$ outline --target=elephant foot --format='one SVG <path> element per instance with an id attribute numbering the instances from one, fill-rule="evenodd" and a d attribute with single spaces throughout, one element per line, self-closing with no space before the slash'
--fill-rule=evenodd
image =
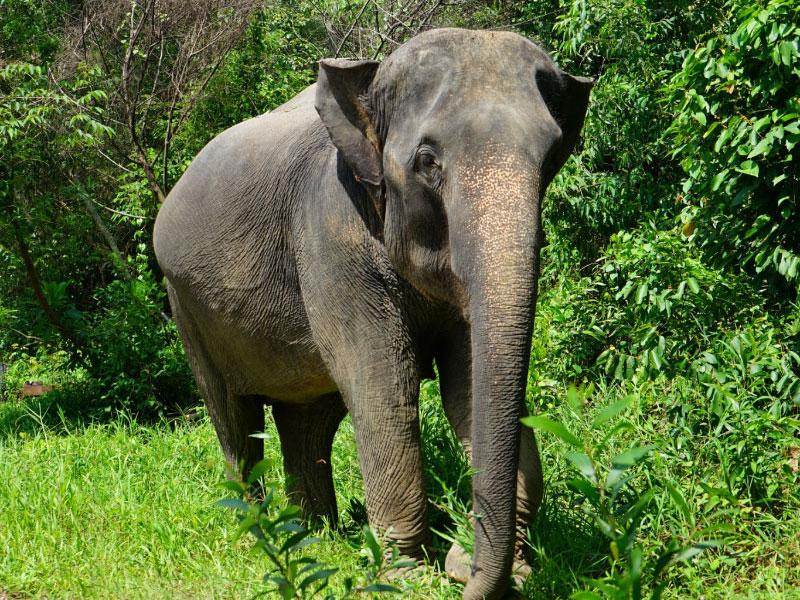
<path id="1" fill-rule="evenodd" d="M 466 583 L 469 579 L 471 575 L 471 568 L 472 558 L 460 544 L 454 543 L 451 547 L 445 559 L 445 571 L 450 578 L 459 583 Z M 532 568 L 528 562 L 522 557 L 516 555 L 512 570 L 512 580 L 515 588 L 522 589 L 526 580 L 532 572 Z M 515 598 L 525 598 L 520 593 L 510 588 L 504 597 L 504 600 L 509 600 Z"/>
<path id="2" fill-rule="evenodd" d="M 455 581 L 461 583 L 465 583 L 469 580 L 471 573 L 471 568 L 472 558 L 461 545 L 457 543 L 453 543 L 445 559 L 445 571 L 448 576 Z"/>
<path id="3" fill-rule="evenodd" d="M 514 586 L 518 589 L 523 589 L 525 582 L 532 572 L 532 568 L 526 560 L 516 558 L 512 568 L 512 579 Z"/>

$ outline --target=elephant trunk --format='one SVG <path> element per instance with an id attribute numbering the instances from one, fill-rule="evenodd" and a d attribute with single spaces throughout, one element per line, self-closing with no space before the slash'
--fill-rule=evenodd
<path id="1" fill-rule="evenodd" d="M 508 583 L 513 561 L 515 534 L 516 489 L 520 439 L 520 420 L 523 410 L 536 291 L 535 265 L 530 261 L 524 266 L 518 266 L 519 274 L 515 281 L 508 281 L 500 287 L 490 284 L 480 298 L 472 298 L 472 350 L 473 360 L 472 383 L 473 394 L 472 427 L 473 510 L 475 516 L 475 542 L 471 577 L 464 594 L 465 599 L 500 598 Z"/>
<path id="2" fill-rule="evenodd" d="M 458 270 L 468 296 L 472 347 L 472 425 L 473 509 L 475 516 L 475 538 L 472 573 L 464 592 L 464 600 L 500 599 L 508 584 L 514 558 L 516 491 L 522 415 L 528 368 L 539 271 L 539 251 L 541 243 L 538 178 L 514 185 L 507 182 L 502 192 L 498 194 L 499 185 L 491 185 L 493 193 L 469 204 L 479 209 L 470 215 L 466 229 L 470 233 L 464 246 L 454 249 L 454 266 Z"/>

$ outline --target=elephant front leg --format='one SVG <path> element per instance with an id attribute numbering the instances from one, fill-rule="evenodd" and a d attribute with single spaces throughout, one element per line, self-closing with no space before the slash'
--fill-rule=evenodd
<path id="1" fill-rule="evenodd" d="M 402 553 L 414 559 L 422 559 L 430 536 L 418 416 L 419 376 L 414 339 L 409 330 L 404 307 L 405 297 L 399 294 L 397 281 L 390 285 L 385 278 L 391 276 L 369 237 L 350 246 L 350 239 L 362 235 L 347 223 L 336 229 L 326 220 L 319 230 L 345 236 L 331 240 L 309 237 L 303 249 L 302 259 L 307 268 L 300 271 L 304 304 L 315 341 L 352 419 L 365 491 L 365 503 L 370 525 L 383 533 L 387 531 Z"/>
<path id="2" fill-rule="evenodd" d="M 345 400 L 353 421 L 365 491 L 365 502 L 370 525 L 381 532 L 388 532 L 389 539 L 395 543 L 402 554 L 416 560 L 424 560 L 426 547 L 430 541 L 427 499 L 425 492 L 423 467 L 418 416 L 418 398 L 408 389 L 394 389 L 386 383 L 386 374 L 397 370 L 388 368 L 356 385 L 345 394 Z"/>
<path id="3" fill-rule="evenodd" d="M 436 355 L 444 412 L 461 442 L 471 461 L 472 395 L 471 347 L 468 327 L 464 326 L 448 336 L 446 345 L 440 348 Z M 543 496 L 543 477 L 536 439 L 532 430 L 523 426 L 521 432 L 519 467 L 517 477 L 516 528 L 514 579 L 519 586 L 530 573 L 528 531 L 534 520 Z M 470 577 L 471 557 L 455 543 L 448 554 L 445 567 L 449 575 L 459 581 L 465 581 Z M 527 413 L 526 407 L 522 414 Z"/>

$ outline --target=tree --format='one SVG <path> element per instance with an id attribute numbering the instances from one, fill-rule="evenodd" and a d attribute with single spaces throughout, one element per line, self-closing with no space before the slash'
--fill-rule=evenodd
<path id="1" fill-rule="evenodd" d="M 790 0 L 772 0 L 756 3 L 730 0 L 724 21 L 687 54 L 680 71 L 673 77 L 669 87 L 672 103 L 681 107 L 669 131 L 676 146 L 672 153 L 680 160 L 685 173 L 682 201 L 686 204 L 684 234 L 695 237 L 710 260 L 737 271 L 743 268 L 769 284 L 778 297 L 795 298 L 800 282 L 800 163 L 796 154 L 800 136 L 800 5 Z"/>
<path id="2" fill-rule="evenodd" d="M 69 172 L 75 150 L 95 144 L 103 137 L 111 137 L 112 130 L 101 123 L 102 112 L 97 103 L 104 98 L 103 92 L 86 88 L 86 80 L 78 79 L 70 83 L 68 93 L 54 88 L 47 73 L 42 67 L 28 63 L 13 62 L 0 69 L 0 152 L 5 158 L 0 164 L 0 243 L 15 248 L 22 262 L 35 298 L 50 325 L 73 344 L 78 344 L 77 333 L 52 306 L 53 294 L 48 294 L 39 274 L 27 240 L 37 235 L 37 222 L 47 219 L 54 200 L 60 196 L 69 178 L 63 171 L 63 165 Z M 61 171 L 52 173 L 54 166 Z"/>
<path id="3" fill-rule="evenodd" d="M 84 62 L 98 66 L 103 84 L 108 91 L 106 108 L 107 124 L 115 127 L 120 134 L 108 144 L 121 165 L 132 162 L 141 169 L 158 204 L 165 199 L 171 184 L 168 167 L 171 146 L 178 132 L 236 41 L 245 29 L 257 4 L 257 0 L 114 0 L 86 0 L 80 22 L 73 26 L 70 35 L 75 54 Z"/>

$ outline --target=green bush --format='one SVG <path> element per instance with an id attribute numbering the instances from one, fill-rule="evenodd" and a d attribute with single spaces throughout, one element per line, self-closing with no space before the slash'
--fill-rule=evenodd
<path id="1" fill-rule="evenodd" d="M 236 496 L 217 501 L 216 505 L 234 510 L 239 524 L 233 536 L 233 542 L 248 532 L 255 538 L 252 551 L 262 553 L 267 559 L 269 570 L 263 581 L 273 586 L 261 593 L 276 595 L 284 600 L 297 600 L 319 598 L 323 600 L 341 600 L 384 592 L 395 593 L 401 590 L 380 581 L 390 572 L 415 566 L 414 560 L 402 559 L 396 546 L 384 548 L 381 540 L 369 526 L 363 527 L 364 539 L 361 553 L 369 561 L 358 578 L 344 577 L 342 583 L 343 590 L 339 593 L 329 588 L 330 579 L 339 571 L 317 560 L 308 553 L 309 549 L 323 541 L 302 523 L 300 506 L 284 505 L 276 500 L 276 486 L 263 481 L 262 477 L 272 466 L 272 461 L 268 458 L 256 463 L 246 480 L 229 480 L 221 483 Z M 266 492 L 261 496 L 255 496 L 252 489 Z M 257 437 L 271 437 L 266 434 L 256 434 Z"/>
<path id="2" fill-rule="evenodd" d="M 686 175 L 683 187 L 687 235 L 694 232 L 709 258 L 735 271 L 745 268 L 749 274 L 758 274 L 779 297 L 794 297 L 800 280 L 800 212 L 797 208 L 800 167 L 796 149 L 800 134 L 800 5 L 793 0 L 745 1 L 731 0 L 726 5 L 727 17 L 686 56 L 682 69 L 669 82 L 670 102 L 681 107 L 668 133 L 675 146 L 671 154 L 680 160 Z"/>
<path id="3" fill-rule="evenodd" d="M 678 211 L 674 201 L 679 170 L 663 135 L 665 124 L 672 120 L 674 107 L 662 101 L 664 79 L 680 68 L 682 50 L 712 21 L 716 11 L 715 2 L 652 2 L 645 0 L 577 0 L 557 9 L 549 8 L 544 15 L 537 14 L 545 3 L 531 2 L 525 11 L 534 21 L 520 27 L 541 38 L 561 67 L 571 73 L 593 77 L 598 81 L 591 95 L 589 109 L 577 151 L 551 184 L 544 207 L 544 221 L 551 244 L 550 257 L 562 269 L 586 266 L 600 254 L 614 233 L 638 227 L 654 210 L 672 216 Z M 540 24 L 546 14 L 556 22 L 547 29 Z"/>
<path id="4" fill-rule="evenodd" d="M 675 535 L 658 551 L 643 546 L 640 539 L 642 524 L 647 518 L 658 519 L 663 515 L 653 515 L 661 510 L 652 506 L 670 501 L 691 522 L 691 512 L 681 492 L 669 484 L 663 485 L 657 472 L 648 466 L 648 458 L 655 449 L 655 445 L 645 445 L 635 442 L 626 448 L 626 441 L 618 441 L 624 432 L 637 430 L 633 423 L 620 418 L 639 398 L 634 394 L 615 399 L 611 404 L 598 406 L 592 397 L 594 385 L 569 387 L 566 398 L 571 420 L 579 425 L 579 430 L 542 415 L 531 416 L 523 419 L 525 425 L 556 436 L 571 449 L 563 455 L 572 464 L 570 474 L 577 476 L 558 484 L 567 486 L 577 497 L 577 504 L 596 524 L 608 541 L 607 572 L 600 577 L 586 579 L 589 589 L 577 591 L 570 595 L 571 600 L 640 600 L 646 597 L 652 600 L 658 600 L 669 582 L 665 575 L 668 567 L 696 556 L 707 548 L 717 546 L 719 542 L 700 539 L 693 532 L 681 531 L 685 543 Z M 620 444 L 626 449 L 621 452 L 612 448 Z"/>
<path id="5" fill-rule="evenodd" d="M 638 231 L 616 233 L 594 267 L 591 276 L 560 278 L 557 285 L 544 292 L 538 318 L 542 320 L 541 328 L 551 327 L 544 356 L 536 359 L 561 365 L 563 374 L 575 378 L 599 375 L 601 370 L 607 378 L 618 380 L 638 380 L 652 378 L 660 374 L 672 375 L 688 368 L 719 332 L 747 323 L 760 310 L 761 301 L 744 277 L 734 276 L 704 264 L 695 248 L 675 229 L 667 229 L 664 224 L 652 221 Z"/>
<path id="6" fill-rule="evenodd" d="M 90 374 L 102 392 L 92 400 L 98 412 L 125 410 L 146 418 L 151 418 L 188 407 L 198 398 L 195 384 L 174 325 L 162 312 L 165 299 L 165 292 L 148 267 L 146 255 L 140 253 L 132 267 L 135 277 L 114 280 L 107 287 L 96 290 L 97 310 L 93 312 L 85 329 L 85 356 Z"/>

